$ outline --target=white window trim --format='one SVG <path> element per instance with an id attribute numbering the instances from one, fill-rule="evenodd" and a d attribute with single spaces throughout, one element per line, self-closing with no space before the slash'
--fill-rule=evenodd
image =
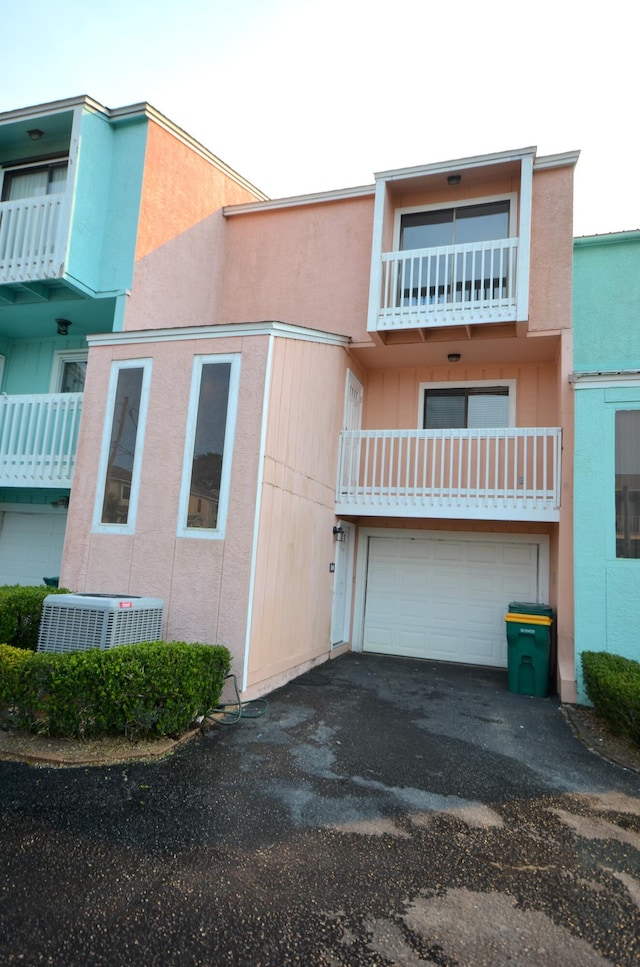
<path id="1" fill-rule="evenodd" d="M 193 539 L 224 540 L 229 498 L 231 470 L 237 413 L 240 367 L 240 354 L 217 355 L 213 354 L 194 357 L 190 396 L 185 433 L 185 447 L 178 514 L 177 537 Z M 189 528 L 183 523 L 187 518 L 191 481 L 197 415 L 203 366 L 211 364 L 230 364 L 229 388 L 218 512 L 217 525 L 216 529 L 200 528 Z"/>
<path id="2" fill-rule="evenodd" d="M 496 386 L 503 386 L 508 388 L 508 427 L 516 427 L 516 379 L 504 379 L 499 377 L 495 379 L 483 380 L 454 380 L 431 382 L 420 382 L 419 387 L 417 429 L 423 429 L 424 403 L 425 390 L 432 389 L 478 388 Z"/>
<path id="3" fill-rule="evenodd" d="M 92 531 L 96 533 L 121 534 L 134 534 L 135 530 L 144 444 L 152 366 L 152 359 L 133 359 L 124 361 L 116 361 L 112 363 L 108 390 L 98 473 L 98 481 L 92 526 Z M 101 522 L 106 484 L 106 474 L 108 462 L 118 378 L 120 370 L 141 368 L 143 373 L 135 454 L 133 464 L 128 519 L 127 524 L 112 524 Z"/>
<path id="4" fill-rule="evenodd" d="M 393 251 L 400 251 L 400 243 L 401 219 L 404 214 L 446 210 L 458 208 L 471 207 L 475 205 L 489 204 L 502 201 L 509 201 L 509 238 L 517 237 L 517 206 L 518 196 L 516 192 L 487 196 L 481 196 L 474 198 L 466 198 L 454 201 L 444 200 L 438 203 L 417 205 L 395 209 L 393 240 Z"/>
<path id="5" fill-rule="evenodd" d="M 64 367 L 67 362 L 88 361 L 88 349 L 83 350 L 58 350 L 54 351 L 53 363 L 52 367 L 49 392 L 54 393 L 60 393 Z"/>
<path id="6" fill-rule="evenodd" d="M 25 163 L 19 163 L 0 168 L 0 199 L 4 191 L 6 176 L 10 176 L 22 172 L 26 172 L 33 169 L 46 169 L 57 166 L 67 165 L 67 182 L 69 177 L 70 161 L 69 155 L 54 157 L 44 157 L 40 159 Z"/>

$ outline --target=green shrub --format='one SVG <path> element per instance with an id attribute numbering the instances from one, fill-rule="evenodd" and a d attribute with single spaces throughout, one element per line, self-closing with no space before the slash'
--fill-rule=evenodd
<path id="1" fill-rule="evenodd" d="M 583 652 L 581 658 L 586 691 L 598 714 L 617 732 L 631 737 L 636 743 L 640 744 L 640 662 L 605 652 Z"/>
<path id="2" fill-rule="evenodd" d="M 13 711 L 17 698 L 20 670 L 25 661 L 29 661 L 32 656 L 32 652 L 0 643 L 0 725 L 12 721 Z"/>
<path id="3" fill-rule="evenodd" d="M 36 651 L 44 598 L 51 593 L 68 593 L 67 589 L 55 589 L 45 586 L 2 585 L 0 589 L 0 641 L 16 647 Z"/>
<path id="4" fill-rule="evenodd" d="M 29 660 L 21 661 L 15 657 L 16 649 L 0 649 L 0 676 L 7 669 L 6 684 L 0 691 L 0 717 L 10 718 L 14 725 L 48 735 L 87 737 L 104 734 L 123 734 L 133 737 L 145 734 L 170 735 L 185 731 L 197 715 L 206 713 L 217 705 L 230 664 L 230 653 L 223 646 L 160 641 L 116 647 L 105 651 L 94 649 L 63 654 L 43 652 L 25 653 Z"/>

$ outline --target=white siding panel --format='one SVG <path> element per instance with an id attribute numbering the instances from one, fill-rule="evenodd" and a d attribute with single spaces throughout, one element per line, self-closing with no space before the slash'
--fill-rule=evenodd
<path id="1" fill-rule="evenodd" d="M 364 628 L 364 650 L 387 654 L 504 667 L 508 664 L 504 616 L 511 600 L 538 600 L 538 544 L 486 538 L 471 539 L 401 538 L 372 537 L 370 541 Z"/>

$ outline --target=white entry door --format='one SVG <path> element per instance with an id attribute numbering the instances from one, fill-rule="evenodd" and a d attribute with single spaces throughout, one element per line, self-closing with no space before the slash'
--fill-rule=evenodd
<path id="1" fill-rule="evenodd" d="M 354 537 L 355 529 L 353 525 L 345 522 L 339 522 L 344 534 L 344 541 L 336 541 L 334 547 L 334 578 L 332 612 L 331 629 L 331 648 L 335 647 L 349 640 L 354 548 Z"/>
<path id="2" fill-rule="evenodd" d="M 443 533 L 442 537 L 370 537 L 369 544 L 363 646 L 364 650 L 385 654 L 502 667 L 508 665 L 504 617 L 511 601 L 539 601 L 539 545 L 536 541 L 500 539 L 491 536 L 470 538 Z"/>

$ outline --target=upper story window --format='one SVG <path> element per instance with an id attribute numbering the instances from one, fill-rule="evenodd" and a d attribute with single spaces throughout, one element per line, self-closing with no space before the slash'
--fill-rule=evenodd
<path id="1" fill-rule="evenodd" d="M 178 535 L 185 537 L 223 538 L 228 498 L 238 385 L 239 356 L 206 356 L 195 360 L 186 436 L 187 443 L 182 482 Z"/>
<path id="2" fill-rule="evenodd" d="M 108 417 L 103 438 L 99 477 L 101 484 L 97 497 L 94 524 L 94 529 L 115 533 L 133 533 L 135 521 L 141 467 L 143 438 L 146 415 L 151 365 L 150 359 L 113 363 L 108 396 L 107 411 Z"/>
<path id="3" fill-rule="evenodd" d="M 11 201 L 28 198 L 39 197 L 57 193 L 64 192 L 66 183 L 68 165 L 66 160 L 41 164 L 31 165 L 5 171 L 2 186 L 2 201 Z"/>
<path id="4" fill-rule="evenodd" d="M 408 250 L 438 247 L 508 238 L 510 233 L 510 203 L 507 199 L 494 202 L 433 210 L 404 212 L 400 219 L 400 250 Z"/>
<path id="5" fill-rule="evenodd" d="M 67 352 L 55 353 L 51 384 L 51 392 L 60 393 L 79 393 L 84 391 L 88 354 L 86 350 L 71 350 Z"/>
<path id="6" fill-rule="evenodd" d="M 506 380 L 504 384 L 498 385 L 483 382 L 479 383 L 449 384 L 422 384 L 422 427 L 426 429 L 479 429 L 500 428 L 514 425 L 515 395 L 515 382 Z"/>
<path id="7" fill-rule="evenodd" d="M 616 517 L 616 558 L 640 558 L 640 410 L 616 411 L 615 418 L 615 495 Z"/>

